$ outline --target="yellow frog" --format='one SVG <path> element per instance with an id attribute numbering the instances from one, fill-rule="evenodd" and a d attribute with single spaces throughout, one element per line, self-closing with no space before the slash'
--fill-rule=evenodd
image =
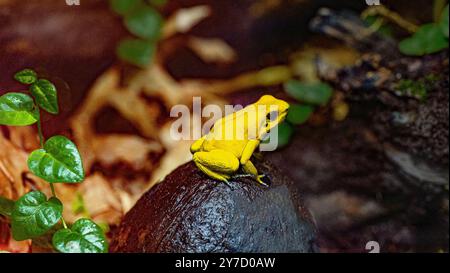
<path id="1" fill-rule="evenodd" d="M 198 168 L 210 177 L 224 182 L 228 184 L 230 178 L 235 177 L 240 167 L 245 174 L 254 177 L 256 181 L 267 186 L 261 179 L 265 175 L 259 175 L 257 169 L 250 160 L 252 155 L 259 146 L 261 141 L 266 135 L 270 133 L 270 130 L 282 122 L 286 117 L 289 107 L 288 103 L 269 95 L 264 95 L 256 102 L 215 122 L 210 132 L 193 143 L 191 147 L 191 152 L 193 155 L 193 160 Z"/>

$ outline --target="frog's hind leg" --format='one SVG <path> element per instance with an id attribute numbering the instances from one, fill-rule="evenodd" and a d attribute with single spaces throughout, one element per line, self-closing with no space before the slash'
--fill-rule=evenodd
<path id="1" fill-rule="evenodd" d="M 217 180 L 221 181 L 225 183 L 229 186 L 231 187 L 231 186 L 228 180 L 230 179 L 230 176 L 226 174 L 221 174 L 213 171 L 204 166 L 199 163 L 195 162 L 196 166 L 204 173 L 210 177 Z"/>
<path id="2" fill-rule="evenodd" d="M 259 175 L 257 170 L 253 163 L 249 160 L 244 164 L 242 165 L 242 169 L 245 173 L 250 175 L 254 177 L 257 182 L 267 187 L 269 186 L 264 182 L 260 179 L 266 175 Z"/>
<path id="3" fill-rule="evenodd" d="M 204 136 L 194 142 L 191 146 L 190 149 L 191 153 L 193 154 L 199 151 L 200 151 L 201 148 L 206 138 L 206 136 Z"/>
<path id="4" fill-rule="evenodd" d="M 196 152 L 193 156 L 193 160 L 199 169 L 210 177 L 214 179 L 222 181 L 227 183 L 233 173 L 237 172 L 239 165 L 239 161 L 235 155 L 230 152 L 222 150 L 214 150 L 207 152 Z"/>

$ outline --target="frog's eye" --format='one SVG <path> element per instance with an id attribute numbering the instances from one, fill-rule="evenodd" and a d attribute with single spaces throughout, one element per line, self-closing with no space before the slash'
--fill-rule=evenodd
<path id="1" fill-rule="evenodd" d="M 271 120 L 271 116 L 274 120 L 275 118 L 278 114 L 278 112 L 276 111 L 271 111 L 273 112 L 269 112 L 266 116 L 266 119 L 269 120 Z"/>

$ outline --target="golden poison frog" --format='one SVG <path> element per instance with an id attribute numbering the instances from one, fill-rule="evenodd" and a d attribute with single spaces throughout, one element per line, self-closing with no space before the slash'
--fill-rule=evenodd
<path id="1" fill-rule="evenodd" d="M 275 127 L 282 122 L 285 118 L 289 109 L 289 103 L 269 95 L 264 95 L 256 102 L 215 122 L 210 132 L 193 143 L 190 150 L 193 155 L 193 160 L 198 168 L 203 172 L 210 177 L 224 182 L 228 184 L 230 178 L 236 177 L 240 168 L 245 175 L 251 176 L 258 182 L 267 186 L 261 179 L 264 175 L 260 175 L 255 166 L 250 160 L 255 151 L 260 145 L 261 141 L 269 134 L 271 129 Z"/>

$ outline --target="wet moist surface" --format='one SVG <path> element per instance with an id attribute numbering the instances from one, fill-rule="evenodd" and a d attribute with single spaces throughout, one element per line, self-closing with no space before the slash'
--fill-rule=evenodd
<path id="1" fill-rule="evenodd" d="M 209 179 L 191 162 L 181 166 L 143 196 L 134 207 L 125 217 L 115 234 L 111 246 L 111 252 L 312 252 L 315 233 L 307 212 L 303 207 L 299 196 L 291 182 L 270 165 L 265 163 L 258 164 L 261 172 L 267 174 L 272 184 L 270 188 L 266 188 L 247 178 L 240 178 L 231 182 L 231 188 L 223 183 Z"/>

